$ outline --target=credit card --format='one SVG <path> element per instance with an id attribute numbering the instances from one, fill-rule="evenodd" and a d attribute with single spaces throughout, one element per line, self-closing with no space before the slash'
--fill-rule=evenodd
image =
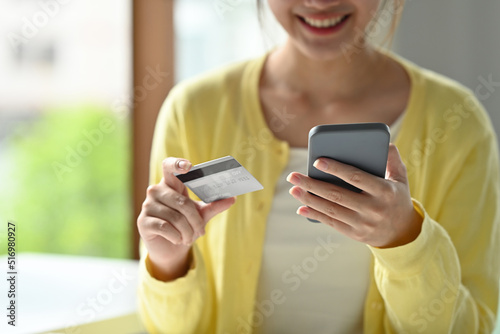
<path id="1" fill-rule="evenodd" d="M 208 203 L 222 199 L 240 195 L 251 192 L 263 189 L 263 186 L 232 156 L 227 156 L 193 166 L 189 172 L 185 174 L 175 174 L 177 178 L 181 181 L 204 202 Z"/>

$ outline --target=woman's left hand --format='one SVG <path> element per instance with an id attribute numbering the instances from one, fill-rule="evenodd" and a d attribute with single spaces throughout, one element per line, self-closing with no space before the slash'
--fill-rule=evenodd
<path id="1" fill-rule="evenodd" d="M 294 172 L 289 175 L 287 180 L 294 184 L 289 193 L 304 204 L 296 211 L 299 215 L 319 221 L 332 227 L 341 233 L 353 239 L 375 247 L 385 248 L 394 247 L 406 244 L 416 239 L 421 230 L 422 218 L 418 212 L 414 209 L 409 189 L 406 168 L 395 145 L 390 144 L 385 179 L 377 177 L 354 167 L 339 162 L 331 159 L 321 158 L 314 163 L 315 167 L 325 172 L 336 176 L 362 190 L 360 194 L 329 183 L 313 179 L 300 173 Z"/>

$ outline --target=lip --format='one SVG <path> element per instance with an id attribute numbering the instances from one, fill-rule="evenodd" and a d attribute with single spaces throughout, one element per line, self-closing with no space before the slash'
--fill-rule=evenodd
<path id="1" fill-rule="evenodd" d="M 350 14 L 337 15 L 327 14 L 307 14 L 309 15 L 300 16 L 298 15 L 296 16 L 301 25 L 308 31 L 316 35 L 322 36 L 329 35 L 339 32 L 347 23 L 350 20 L 351 16 Z M 320 28 L 314 27 L 308 24 L 304 21 L 304 17 L 319 20 L 323 20 L 335 18 L 344 17 L 346 17 L 343 21 L 332 27 L 328 28 Z"/>
<path id="2" fill-rule="evenodd" d="M 345 16 L 345 15 L 349 15 L 347 13 L 341 14 L 334 13 L 336 14 L 330 13 L 313 13 L 315 14 L 296 15 L 303 18 L 308 18 L 312 19 L 321 20 L 332 19 Z"/>

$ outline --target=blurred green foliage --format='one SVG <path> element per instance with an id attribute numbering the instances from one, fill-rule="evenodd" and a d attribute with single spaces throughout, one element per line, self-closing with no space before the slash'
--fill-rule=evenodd
<path id="1" fill-rule="evenodd" d="M 59 253 L 120 258 L 131 257 L 131 230 L 130 179 L 130 140 L 129 121 L 124 117 L 120 117 L 107 110 L 86 106 L 43 113 L 36 121 L 20 125 L 8 139 L 6 152 L 8 180 L 0 193 L 0 215 L 6 227 L 8 219 L 16 223 L 17 231 L 17 251 Z M 7 249 L 1 249 L 0 254 L 5 254 Z"/>

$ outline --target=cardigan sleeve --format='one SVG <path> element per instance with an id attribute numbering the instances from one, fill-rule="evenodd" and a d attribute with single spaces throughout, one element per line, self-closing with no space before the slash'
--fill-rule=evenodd
<path id="1" fill-rule="evenodd" d="M 162 282 L 151 276 L 149 268 L 150 263 L 145 247 L 141 247 L 142 252 L 140 268 L 138 294 L 138 307 L 141 318 L 150 333 L 203 333 L 208 332 L 212 308 L 206 306 L 211 304 L 213 297 L 208 285 L 207 271 L 199 247 L 195 244 L 192 250 L 193 260 L 191 267 L 185 276 L 169 282 Z M 150 169 L 150 184 L 158 183 L 162 177 L 162 159 L 172 156 L 177 157 L 190 158 L 190 151 L 183 137 L 187 136 L 184 119 L 181 111 L 185 106 L 182 98 L 176 98 L 176 87 L 170 93 L 160 111 L 155 128 L 151 154 Z"/>
<path id="2" fill-rule="evenodd" d="M 206 271 L 200 252 L 196 246 L 193 249 L 193 261 L 191 267 L 185 276 L 170 282 L 165 282 L 159 281 L 150 275 L 149 262 L 147 255 L 141 258 L 140 271 L 140 284 L 138 289 L 139 301 L 139 313 L 149 333 L 203 333 L 208 332 L 210 320 L 210 307 L 202 307 L 208 305 L 211 298 L 210 291 L 207 287 L 207 282 Z"/>
<path id="3" fill-rule="evenodd" d="M 494 134 L 491 132 L 472 145 L 470 151 L 464 155 L 463 164 L 455 167 L 460 169 L 443 196 L 442 210 L 435 219 L 431 218 L 420 203 L 414 199 L 414 205 L 424 218 L 421 233 L 413 242 L 403 246 L 387 249 L 370 248 L 375 258 L 374 274 L 376 283 L 385 304 L 384 328 L 389 333 L 491 333 L 494 328 L 498 303 L 500 264 L 498 260 L 500 235 L 500 189 L 498 151 Z"/>

